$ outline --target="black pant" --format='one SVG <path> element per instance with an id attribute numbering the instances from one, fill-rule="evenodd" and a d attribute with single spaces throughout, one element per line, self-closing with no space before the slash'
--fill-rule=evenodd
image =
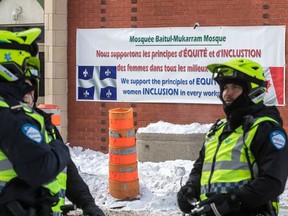
<path id="1" fill-rule="evenodd" d="M 18 201 L 12 201 L 6 204 L 7 205 L 0 206 L 0 216 L 37 216 L 37 214 L 36 209 L 32 208 L 33 207 L 28 208 L 24 208 Z"/>

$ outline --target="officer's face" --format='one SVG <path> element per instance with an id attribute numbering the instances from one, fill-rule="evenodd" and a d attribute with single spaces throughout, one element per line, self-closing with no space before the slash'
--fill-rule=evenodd
<path id="1" fill-rule="evenodd" d="M 241 86 L 231 83 L 225 85 L 223 90 L 222 95 L 223 100 L 227 106 L 231 105 L 231 103 L 241 95 L 243 90 Z"/>
<path id="2" fill-rule="evenodd" d="M 29 107 L 33 108 L 34 104 L 34 90 L 30 92 L 29 92 L 24 96 L 23 100 Z M 32 86 L 32 84 L 29 80 L 25 80 L 25 82 Z"/>

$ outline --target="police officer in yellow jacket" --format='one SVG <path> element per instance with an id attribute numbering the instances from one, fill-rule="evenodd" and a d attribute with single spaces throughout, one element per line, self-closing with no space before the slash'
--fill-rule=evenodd
<path id="1" fill-rule="evenodd" d="M 234 59 L 224 63 L 207 65 L 208 70 L 212 72 L 214 80 L 220 85 L 220 98 L 227 118 L 216 121 L 207 134 L 202 148 L 186 183 L 177 194 L 178 205 L 182 212 L 192 215 L 212 215 L 246 216 L 277 215 L 279 211 L 279 197 L 284 190 L 288 174 L 288 158 L 287 135 L 282 126 L 282 120 L 276 106 L 265 106 L 263 102 L 265 93 L 267 89 L 267 81 L 264 76 L 263 68 L 257 63 L 248 59 Z"/>
<path id="2" fill-rule="evenodd" d="M 35 28 L 16 33 L 5 31 L 0 31 L 0 215 L 10 216 L 35 215 L 51 215 L 51 206 L 57 206 L 61 197 L 62 190 L 60 181 L 64 181 L 66 174 L 66 167 L 70 160 L 69 148 L 62 142 L 58 140 L 47 140 L 48 136 L 45 130 L 45 125 L 43 117 L 22 102 L 24 95 L 31 90 L 31 86 L 26 83 L 25 79 L 33 77 L 39 78 L 39 60 L 36 56 L 38 52 L 38 48 L 35 41 L 41 32 L 40 29 Z M 62 213 L 56 210 L 54 215 L 59 215 Z"/>
<path id="3" fill-rule="evenodd" d="M 63 206 L 65 203 L 65 197 L 79 208 L 82 209 L 85 216 L 104 216 L 103 212 L 95 203 L 95 201 L 91 194 L 87 185 L 79 174 L 74 162 L 71 159 L 67 166 L 67 170 L 66 175 L 65 182 L 62 182 L 63 193 L 61 193 L 61 202 L 57 203 Z M 25 103 L 26 103 L 38 113 L 44 117 L 45 124 L 45 128 L 50 139 L 61 140 L 59 141 L 64 142 L 56 126 L 52 124 L 51 118 L 51 114 L 47 113 L 40 109 L 36 107 L 36 104 L 38 96 L 38 83 L 37 79 L 33 78 L 29 78 L 25 81 L 31 86 L 31 91 L 26 94 L 23 99 Z M 57 210 L 57 208 L 53 207 L 52 210 Z"/>

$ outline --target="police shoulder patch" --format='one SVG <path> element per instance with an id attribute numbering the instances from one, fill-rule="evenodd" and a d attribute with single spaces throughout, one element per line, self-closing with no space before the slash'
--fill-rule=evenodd
<path id="1" fill-rule="evenodd" d="M 279 150 L 285 147 L 286 145 L 286 138 L 285 134 L 281 131 L 279 130 L 275 130 L 270 133 L 270 140 L 271 142 L 274 146 L 276 148 Z"/>
<path id="2" fill-rule="evenodd" d="M 35 126 L 31 124 L 27 123 L 22 126 L 22 131 L 25 136 L 34 141 L 38 143 L 38 144 L 42 142 L 42 136 L 39 130 L 36 126 Z"/>

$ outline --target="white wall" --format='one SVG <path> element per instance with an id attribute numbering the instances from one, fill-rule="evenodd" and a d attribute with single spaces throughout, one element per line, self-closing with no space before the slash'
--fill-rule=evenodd
<path id="1" fill-rule="evenodd" d="M 0 2 L 0 15 L 1 13 L 0 20 L 0 25 L 7 24 L 7 25 L 16 24 L 27 24 L 40 23 L 44 23 L 44 11 L 40 4 L 35 0 L 3 0 L 1 1 Z M 22 13 L 18 15 L 18 20 L 14 20 L 12 16 L 13 11 L 17 8 L 20 7 L 18 6 L 22 7 Z"/>

